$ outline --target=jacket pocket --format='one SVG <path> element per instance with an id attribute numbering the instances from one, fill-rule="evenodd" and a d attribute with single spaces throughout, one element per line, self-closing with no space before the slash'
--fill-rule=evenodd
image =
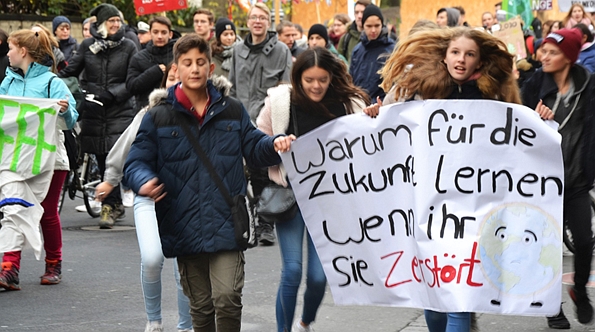
<path id="1" fill-rule="evenodd" d="M 191 154 L 194 153 L 183 132 L 180 128 L 174 127 L 165 127 L 157 129 L 159 149 L 162 158 L 165 163 L 175 162 L 189 159 Z"/>
<path id="2" fill-rule="evenodd" d="M 237 156 L 241 155 L 241 147 L 242 143 L 241 136 L 241 127 L 239 121 L 229 120 L 224 121 L 219 121 L 214 124 L 214 128 L 216 134 L 214 138 L 216 141 L 214 145 L 217 149 L 219 155 L 233 156 Z"/>

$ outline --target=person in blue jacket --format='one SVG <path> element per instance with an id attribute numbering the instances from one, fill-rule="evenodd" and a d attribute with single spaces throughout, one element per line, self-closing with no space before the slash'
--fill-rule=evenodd
<path id="1" fill-rule="evenodd" d="M 125 164 L 124 181 L 139 195 L 154 199 L 164 257 L 177 257 L 183 290 L 190 300 L 191 314 L 195 331 L 240 331 L 242 306 L 241 297 L 244 280 L 244 252 L 235 240 L 231 210 L 220 191 L 181 127 L 181 121 L 188 123 L 194 138 L 205 152 L 232 197 L 246 192 L 243 158 L 249 166 L 262 168 L 279 164 L 281 160 L 277 152 L 289 151 L 294 135 L 269 137 L 254 127 L 247 112 L 238 100 L 227 96 L 228 91 L 217 90 L 209 78 L 214 70 L 209 43 L 194 33 L 179 39 L 174 46 L 174 62 L 181 82 L 169 88 L 166 100 L 150 110 L 143 119 Z"/>
<path id="2" fill-rule="evenodd" d="M 10 239 L 0 236 L 0 243 L 6 245 L 9 241 L 13 243 L 10 250 L 4 253 L 0 275 L 0 287 L 9 290 L 20 290 L 19 274 L 22 249 L 27 241 L 32 245 L 37 255 L 40 249 L 39 226 L 43 234 L 43 245 L 46 255 L 46 269 L 40 283 L 44 285 L 53 285 L 61 282 L 62 243 L 61 223 L 58 213 L 58 203 L 63 184 L 69 169 L 69 164 L 62 130 L 72 129 L 78 117 L 74 98 L 64 82 L 56 76 L 56 65 L 49 35 L 43 31 L 19 30 L 11 33 L 8 39 L 9 50 L 7 54 L 10 64 L 6 72 L 6 76 L 0 85 L 0 95 L 56 99 L 60 108 L 56 134 L 56 150 L 54 168 L 52 174 L 41 173 L 33 178 L 17 180 L 6 183 L 6 176 L 0 184 L 0 198 L 11 197 L 10 193 L 15 189 L 20 193 L 31 193 L 26 200 L 33 205 L 25 209 L 18 209 L 3 207 L 3 227 L 23 229 L 23 235 Z M 10 179 L 21 179 L 17 173 Z"/>
<path id="3" fill-rule="evenodd" d="M 383 15 L 378 7 L 374 5 L 368 5 L 364 11 L 362 20 L 363 32 L 360 38 L 360 43 L 355 46 L 351 58 L 350 68 L 349 72 L 353 78 L 354 84 L 365 90 L 373 101 L 379 98 L 383 99 L 386 92 L 379 87 L 382 81 L 378 72 L 384 65 L 386 59 L 391 53 L 395 46 L 395 41 L 389 37 L 387 28 L 384 23 Z"/>
<path id="4" fill-rule="evenodd" d="M 581 65 L 588 69 L 590 73 L 595 73 L 595 46 L 593 33 L 591 31 L 587 26 L 582 23 L 578 23 L 574 28 L 580 30 L 582 35 L 582 45 L 579 57 L 576 63 Z"/>

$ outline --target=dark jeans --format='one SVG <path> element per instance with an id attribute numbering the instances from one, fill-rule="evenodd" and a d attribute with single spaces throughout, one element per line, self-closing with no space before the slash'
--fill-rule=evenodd
<path id="1" fill-rule="evenodd" d="M 566 188 L 564 195 L 563 217 L 571 232 L 575 246 L 574 263 L 575 274 L 574 278 L 575 286 L 580 291 L 585 290 L 591 270 L 591 263 L 593 252 L 593 246 L 592 239 L 593 235 L 591 227 L 591 215 L 589 191 L 592 187 L 587 186 L 576 188 Z"/>
<path id="2" fill-rule="evenodd" d="M 122 204 L 122 200 L 120 188 L 119 184 L 114 187 L 111 193 L 106 197 L 102 203 L 102 206 L 106 204 L 113 208 L 117 204 Z M 97 160 L 99 169 L 103 179 L 106 168 L 106 163 L 107 153 L 102 155 L 96 155 Z"/>

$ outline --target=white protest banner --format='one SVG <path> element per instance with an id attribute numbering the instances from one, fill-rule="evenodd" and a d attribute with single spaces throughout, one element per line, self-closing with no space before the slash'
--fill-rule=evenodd
<path id="1" fill-rule="evenodd" d="M 347 305 L 379 305 L 423 308 L 445 311 L 487 312 L 521 315 L 555 315 L 561 300 L 563 167 L 559 133 L 533 111 L 521 105 L 484 100 L 427 100 L 382 107 L 379 117 L 375 119 L 359 114 L 341 117 L 299 138 L 292 145 L 291 152 L 283 154 L 282 158 L 308 229 L 316 246 L 336 304 Z"/>
<path id="2" fill-rule="evenodd" d="M 59 109 L 58 100 L 48 99 L 15 97 L 0 95 L 0 210 L 4 215 L 0 232 L 0 252 L 21 250 L 24 243 L 28 243 L 34 249 L 36 257 L 40 258 L 42 244 L 39 228 L 39 223 L 43 210 L 40 204 L 47 192 L 53 174 L 57 140 L 56 123 Z"/>

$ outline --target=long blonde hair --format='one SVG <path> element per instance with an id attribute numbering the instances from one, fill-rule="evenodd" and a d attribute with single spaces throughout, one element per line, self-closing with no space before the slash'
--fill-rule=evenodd
<path id="1" fill-rule="evenodd" d="M 451 41 L 460 37 L 465 37 L 473 40 L 478 45 L 482 65 L 479 71 L 481 75 L 477 80 L 477 84 L 484 98 L 521 104 L 519 89 L 513 74 L 513 56 L 507 51 L 504 43 L 500 40 L 485 32 L 464 27 L 425 30 L 414 33 L 405 40 L 401 42 L 399 46 L 390 56 L 381 72 L 382 82 L 381 86 L 385 91 L 396 90 L 396 99 L 408 99 L 417 94 L 426 99 L 443 99 L 450 95 L 454 87 L 454 83 L 443 60 L 446 56 L 447 49 Z"/>
<path id="2" fill-rule="evenodd" d="M 37 32 L 27 29 L 18 30 L 11 33 L 8 38 L 8 42 L 12 43 L 19 47 L 24 47 L 35 62 L 41 64 L 45 64 L 47 58 L 52 59 L 52 64 L 51 68 L 52 72 L 56 72 L 56 61 L 53 53 L 51 40 L 50 36 L 45 33 L 45 30 L 41 30 Z"/>

